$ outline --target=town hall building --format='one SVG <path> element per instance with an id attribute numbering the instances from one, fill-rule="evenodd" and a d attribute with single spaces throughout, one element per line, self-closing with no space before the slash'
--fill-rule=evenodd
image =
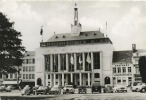
<path id="1" fill-rule="evenodd" d="M 112 60 L 114 48 L 112 42 L 109 38 L 104 36 L 104 35 L 100 30 L 96 31 L 81 31 L 82 27 L 80 23 L 79 24 L 78 14 L 78 10 L 77 6 L 75 6 L 74 11 L 74 23 L 71 27 L 71 33 L 55 34 L 45 42 L 40 42 L 40 47 L 36 49 L 35 56 L 35 85 L 39 85 L 52 86 L 57 84 L 63 86 L 66 84 L 71 84 L 71 83 L 78 86 L 81 85 L 91 86 L 92 83 L 96 82 L 100 82 L 101 85 L 109 84 L 113 85 L 112 66 Z"/>

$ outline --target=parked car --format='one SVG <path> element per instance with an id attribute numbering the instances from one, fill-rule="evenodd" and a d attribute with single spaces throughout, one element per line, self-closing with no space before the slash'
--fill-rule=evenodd
<path id="1" fill-rule="evenodd" d="M 133 92 L 140 92 L 141 89 L 146 86 L 146 83 L 138 83 L 136 87 L 135 85 L 132 89 Z"/>
<path id="2" fill-rule="evenodd" d="M 127 87 L 123 85 L 117 84 L 116 84 L 113 89 L 113 92 L 127 92 Z"/>
<path id="3" fill-rule="evenodd" d="M 101 86 L 99 82 L 95 82 L 97 83 L 93 83 L 91 86 L 91 91 L 92 93 L 97 92 L 101 93 Z"/>
<path id="4" fill-rule="evenodd" d="M 28 85 L 27 85 L 21 90 L 21 94 L 24 95 L 31 95 L 29 94 L 33 93 L 32 88 Z"/>
<path id="5" fill-rule="evenodd" d="M 74 91 L 73 85 L 65 85 L 65 87 L 63 89 L 63 94 L 70 93 L 74 94 L 75 90 Z"/>
<path id="6" fill-rule="evenodd" d="M 132 92 L 136 92 L 136 89 L 143 83 L 141 82 L 137 83 L 136 85 L 132 86 L 131 90 L 132 88 Z"/>
<path id="7" fill-rule="evenodd" d="M 113 93 L 113 88 L 110 84 L 106 84 L 103 89 L 103 92 L 106 93 Z"/>
<path id="8" fill-rule="evenodd" d="M 50 90 L 50 92 L 48 93 L 53 94 L 60 94 L 61 92 L 61 87 L 58 85 L 54 85 Z"/>
<path id="9" fill-rule="evenodd" d="M 86 93 L 87 91 L 86 86 L 79 86 L 78 91 L 79 95 L 81 93 Z"/>
<path id="10" fill-rule="evenodd" d="M 6 90 L 6 88 L 3 84 L 1 87 L 0 85 L 0 92 L 2 92 Z"/>
<path id="11" fill-rule="evenodd" d="M 39 87 L 36 91 L 36 95 L 41 94 L 45 94 L 49 93 L 49 89 L 50 90 L 48 86 L 39 86 Z"/>
<path id="12" fill-rule="evenodd" d="M 12 86 L 10 85 L 11 86 L 7 86 L 6 91 L 7 92 L 11 92 L 12 90 Z"/>
<path id="13" fill-rule="evenodd" d="M 145 93 L 146 91 L 146 86 L 143 86 L 140 91 L 141 93 Z"/>

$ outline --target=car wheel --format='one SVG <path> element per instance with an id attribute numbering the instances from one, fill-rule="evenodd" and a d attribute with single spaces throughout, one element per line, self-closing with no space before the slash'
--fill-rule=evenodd
<path id="1" fill-rule="evenodd" d="M 144 88 L 140 91 L 145 92 L 146 92 L 146 88 L 145 90 Z"/>

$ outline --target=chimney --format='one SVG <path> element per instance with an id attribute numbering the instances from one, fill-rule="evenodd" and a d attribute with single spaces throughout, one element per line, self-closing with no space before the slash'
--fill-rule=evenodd
<path id="1" fill-rule="evenodd" d="M 136 52 L 136 44 L 132 44 L 132 48 L 133 52 Z"/>

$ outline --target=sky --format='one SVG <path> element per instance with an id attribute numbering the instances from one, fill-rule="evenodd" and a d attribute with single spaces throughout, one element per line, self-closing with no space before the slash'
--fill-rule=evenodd
<path id="1" fill-rule="evenodd" d="M 21 45 L 25 46 L 27 51 L 33 51 L 37 48 L 39 48 L 42 37 L 40 33 L 41 26 L 43 26 L 43 41 L 47 41 L 54 33 L 55 31 L 55 34 L 67 33 L 71 33 L 71 24 L 73 24 L 74 14 L 74 9 L 75 3 L 77 3 L 79 16 L 79 21 L 82 25 L 82 31 L 97 31 L 100 27 L 100 31 L 109 37 L 113 43 L 115 50 L 131 50 L 132 48 L 132 44 L 136 44 L 136 48 L 139 49 L 146 49 L 146 1 L 95 1 L 97 0 L 91 1 L 67 0 L 61 1 L 57 0 L 53 1 L 42 0 L 1 0 L 0 3 L 0 12 L 3 12 L 10 20 L 11 21 L 15 22 L 14 27 L 17 31 L 21 32 L 22 36 L 21 39 L 23 40 Z M 107 23 L 107 30 L 106 27 L 106 21 Z"/>

